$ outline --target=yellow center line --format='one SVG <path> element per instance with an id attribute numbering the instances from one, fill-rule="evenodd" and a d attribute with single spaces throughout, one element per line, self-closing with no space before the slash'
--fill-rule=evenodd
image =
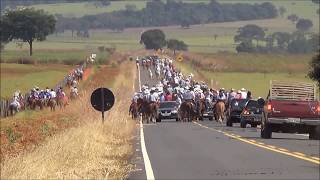
<path id="1" fill-rule="evenodd" d="M 307 156 L 305 154 L 297 152 L 290 152 L 287 150 L 280 150 L 283 148 L 278 148 L 274 146 L 270 145 L 266 145 L 263 143 L 256 141 L 257 142 L 253 142 L 242 137 L 237 135 L 233 135 L 226 133 L 222 131 L 222 133 L 229 137 L 231 137 L 238 140 L 255 146 L 265 149 L 282 154 L 283 154 L 300 159 L 317 164 L 320 164 L 320 160 L 315 157 Z M 213 128 L 208 127 L 207 129 L 214 131 L 219 132 L 219 131 Z M 196 122 L 192 122 L 200 126 L 205 126 Z M 206 125 L 205 127 L 207 127 Z"/>

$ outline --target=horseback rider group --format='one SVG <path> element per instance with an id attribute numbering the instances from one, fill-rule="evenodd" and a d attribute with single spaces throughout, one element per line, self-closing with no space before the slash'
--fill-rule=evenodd
<path id="1" fill-rule="evenodd" d="M 210 89 L 208 87 L 204 82 L 196 82 L 193 78 L 193 74 L 185 76 L 179 71 L 175 68 L 173 64 L 171 59 L 167 58 L 160 58 L 156 56 L 148 56 L 140 59 L 137 57 L 136 63 L 149 71 L 159 71 L 159 82 L 157 85 L 149 87 L 148 85 L 142 85 L 141 92 L 136 92 L 132 98 L 132 104 L 130 107 L 129 112 L 132 113 L 132 105 L 135 104 L 138 106 L 138 114 L 142 114 L 143 108 L 141 108 L 142 103 L 151 104 L 151 103 L 158 104 L 165 101 L 176 101 L 180 108 L 182 104 L 186 103 L 190 104 L 190 107 L 194 113 L 200 113 L 200 109 L 207 109 L 209 108 L 214 109 L 216 104 L 219 102 L 223 102 L 227 106 L 234 98 L 241 99 L 251 98 L 251 92 L 247 91 L 243 88 L 236 92 L 235 89 L 231 89 L 229 92 L 222 88 L 218 90 Z"/>

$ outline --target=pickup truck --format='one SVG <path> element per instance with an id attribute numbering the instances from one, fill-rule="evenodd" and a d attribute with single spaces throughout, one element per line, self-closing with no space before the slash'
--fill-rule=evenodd
<path id="1" fill-rule="evenodd" d="M 277 81 L 271 81 L 269 93 L 266 101 L 262 102 L 264 106 L 261 123 L 261 138 L 264 138 L 268 139 L 272 137 L 272 132 L 293 133 L 309 133 L 309 139 L 320 139 L 320 104 L 316 85 L 311 83 L 293 83 Z"/>

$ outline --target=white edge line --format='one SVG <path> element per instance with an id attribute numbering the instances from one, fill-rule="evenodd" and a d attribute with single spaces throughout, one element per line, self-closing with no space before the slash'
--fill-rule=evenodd
<path id="1" fill-rule="evenodd" d="M 140 132 L 141 148 L 144 161 L 145 168 L 146 174 L 146 176 L 148 180 L 155 179 L 154 177 L 153 170 L 151 164 L 146 148 L 144 136 L 143 126 L 142 121 L 142 117 L 140 117 Z M 141 90 L 141 82 L 140 71 L 140 67 L 138 64 L 138 73 L 139 87 L 140 92 Z"/>

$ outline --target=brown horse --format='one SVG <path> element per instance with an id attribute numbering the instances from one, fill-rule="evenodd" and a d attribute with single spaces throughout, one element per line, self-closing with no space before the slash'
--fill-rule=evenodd
<path id="1" fill-rule="evenodd" d="M 218 101 L 215 106 L 214 115 L 215 113 L 215 119 L 218 123 L 218 120 L 221 124 L 223 122 L 225 118 L 225 113 L 224 115 L 225 109 L 225 103 L 222 101 Z"/>
<path id="2" fill-rule="evenodd" d="M 57 104 L 60 108 L 61 109 L 66 107 L 69 103 L 69 98 L 66 96 L 58 96 L 57 99 Z"/>
<path id="3" fill-rule="evenodd" d="M 138 103 L 136 102 L 132 102 L 129 108 L 129 115 L 133 116 L 132 117 L 132 119 L 136 119 L 138 116 L 138 109 L 139 111 Z"/>
<path id="4" fill-rule="evenodd" d="M 47 104 L 48 108 L 49 106 L 51 111 L 55 111 L 55 108 L 57 104 L 56 100 L 53 98 L 52 98 L 48 100 Z"/>
<path id="5" fill-rule="evenodd" d="M 205 104 L 205 100 L 201 99 L 202 100 L 199 100 L 196 102 L 197 106 L 197 117 L 199 120 L 203 120 L 203 115 L 205 111 L 206 106 Z"/>
<path id="6" fill-rule="evenodd" d="M 27 101 L 29 101 L 30 109 L 35 110 L 37 106 L 41 109 L 39 110 L 42 110 L 44 106 L 44 102 L 45 103 L 43 99 L 35 98 L 31 98 Z"/>
<path id="7" fill-rule="evenodd" d="M 182 103 L 179 110 L 180 118 L 182 122 L 186 122 L 187 121 L 191 122 L 193 118 L 194 114 L 194 110 L 193 107 L 192 102 L 188 101 L 186 101 Z"/>
<path id="8" fill-rule="evenodd" d="M 147 123 L 151 122 L 149 121 L 156 122 L 157 115 L 158 105 L 157 103 L 153 102 L 150 103 L 149 102 L 146 108 L 146 113 Z"/>

